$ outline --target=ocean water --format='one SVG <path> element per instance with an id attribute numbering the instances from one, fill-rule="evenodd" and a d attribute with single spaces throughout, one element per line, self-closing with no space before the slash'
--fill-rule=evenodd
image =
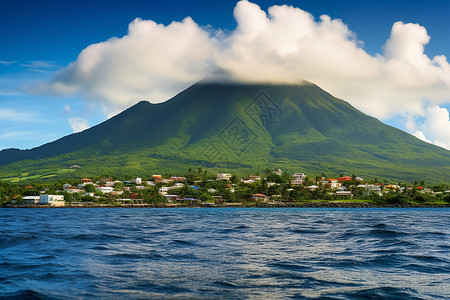
<path id="1" fill-rule="evenodd" d="M 143 298 L 172 299 L 427 299 L 450 299 L 450 208 L 366 208 L 360 209 L 296 208 L 55 208 L 51 209 L 0 209 L 0 299 L 69 299 L 92 298 L 115 299 Z"/>

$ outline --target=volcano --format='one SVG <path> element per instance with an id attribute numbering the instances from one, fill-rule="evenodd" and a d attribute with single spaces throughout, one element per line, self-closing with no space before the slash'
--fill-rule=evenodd
<path id="1" fill-rule="evenodd" d="M 313 175 L 325 173 L 332 176 L 355 173 L 360 176 L 402 181 L 411 181 L 424 179 L 428 182 L 443 182 L 450 178 L 450 151 L 424 142 L 405 132 L 387 125 L 359 111 L 348 103 L 331 95 L 314 84 L 305 82 L 297 85 L 220 83 L 202 81 L 190 87 L 169 100 L 158 104 L 142 101 L 102 123 L 86 130 L 29 150 L 7 149 L 0 152 L 0 177 L 6 177 L 12 173 L 62 169 L 74 165 L 82 166 L 77 171 L 77 176 L 88 176 L 107 174 L 145 176 L 156 172 L 178 174 L 186 172 L 188 168 L 203 168 L 214 172 L 225 171 L 243 175 L 267 169 L 280 168 L 288 172 L 303 172 Z"/>

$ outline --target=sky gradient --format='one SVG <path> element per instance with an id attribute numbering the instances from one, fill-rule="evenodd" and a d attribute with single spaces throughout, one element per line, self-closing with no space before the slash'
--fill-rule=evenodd
<path id="1" fill-rule="evenodd" d="M 248 75 L 233 67 L 236 63 L 232 56 L 250 56 L 256 52 L 252 45 L 242 44 L 239 38 L 247 38 L 264 13 L 269 24 L 262 34 L 279 34 L 279 24 L 284 25 L 290 10 L 278 9 L 278 17 L 267 14 L 270 6 L 285 4 L 302 9 L 305 23 L 309 12 L 314 18 L 309 24 L 315 28 L 312 32 L 311 40 L 326 46 L 328 33 L 350 40 L 337 57 L 356 51 L 362 52 L 360 62 L 388 74 L 406 67 L 392 67 L 391 62 L 407 55 L 408 49 L 424 43 L 427 66 L 420 73 L 435 80 L 419 88 L 413 95 L 399 92 L 399 86 L 378 75 L 354 73 L 344 81 L 335 81 L 342 74 L 335 72 L 335 78 L 319 77 L 311 71 L 286 70 L 293 77 L 306 75 L 319 81 L 320 86 L 382 121 L 449 149 L 450 145 L 450 122 L 447 117 L 450 106 L 450 80 L 445 62 L 438 66 L 434 56 L 450 58 L 450 40 L 448 36 L 450 5 L 448 1 L 260 1 L 253 1 L 258 7 L 242 4 L 240 9 L 236 9 L 236 1 L 116 1 L 112 0 L 92 1 L 60 1 L 54 0 L 32 1 L 17 0 L 0 2 L 0 148 L 31 148 L 95 125 L 121 110 L 143 99 L 156 102 L 165 100 L 174 93 L 210 72 L 211 66 L 224 68 L 245 79 Z M 163 74 L 165 86 L 171 86 L 168 90 L 158 89 L 154 74 L 142 74 L 142 78 L 148 78 L 148 88 L 136 87 L 139 92 L 128 90 L 125 78 L 122 86 L 108 79 L 104 65 L 112 62 L 94 63 L 89 75 L 81 72 L 92 59 L 96 42 L 107 50 L 97 50 L 105 57 L 110 54 L 114 63 L 123 59 L 123 65 L 134 61 L 139 52 L 144 58 L 147 50 L 155 57 L 145 65 L 150 73 L 153 68 Z M 188 46 L 185 52 L 179 51 L 169 58 L 176 61 L 176 55 L 201 64 L 207 60 L 209 64 L 202 69 L 186 67 L 184 76 L 175 75 L 172 69 L 156 65 L 159 53 L 156 46 L 165 37 L 172 38 L 173 48 L 180 48 L 180 41 L 186 32 L 192 33 L 192 40 L 203 46 L 204 52 L 199 54 Z M 352 93 L 351 76 L 371 77 L 365 84 L 377 85 L 390 91 L 362 101 L 362 91 Z M 302 14 L 298 11 L 283 42 L 304 30 L 297 22 Z M 112 64 L 113 73 L 133 76 L 133 68 Z M 271 70 L 273 61 L 262 59 L 251 64 L 254 69 L 263 64 L 263 70 Z M 325 27 L 320 15 L 329 15 L 331 21 L 342 20 L 336 23 L 339 28 Z M 145 47 L 134 53 L 140 37 L 132 34 L 142 29 Z M 273 51 L 271 40 L 252 40 L 253 45 L 260 42 L 266 51 Z M 399 21 L 398 34 L 393 39 L 393 24 Z M 306 58 L 299 53 L 290 60 L 299 61 Z M 144 20 L 151 20 L 164 26 L 155 27 Z M 389 39 L 393 41 L 390 45 L 390 54 L 384 49 Z M 172 21 L 178 22 L 178 29 L 170 30 Z M 413 66 L 419 56 L 416 52 L 410 61 Z M 405 71 L 397 74 L 399 78 L 407 77 L 409 73 Z M 92 80 L 101 76 L 106 75 L 103 82 Z M 314 64 L 300 66 L 313 69 L 318 67 Z M 134 31 L 128 27 L 136 18 Z M 192 19 L 191 23 L 182 21 L 188 16 Z M 104 90 L 110 86 L 114 96 Z M 334 74 L 323 67 L 322 73 Z M 409 23 L 423 26 L 405 26 Z M 412 80 L 404 85 L 411 87 Z M 119 99 L 118 94 L 128 95 Z M 432 37 L 425 43 L 426 36 Z"/>

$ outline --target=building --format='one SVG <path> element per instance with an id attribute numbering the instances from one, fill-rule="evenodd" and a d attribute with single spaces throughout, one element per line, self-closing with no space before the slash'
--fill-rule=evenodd
<path id="1" fill-rule="evenodd" d="M 291 176 L 296 180 L 302 179 L 300 180 L 302 180 L 306 178 L 308 176 L 303 173 L 296 173 Z"/>
<path id="2" fill-rule="evenodd" d="M 253 194 L 251 198 L 252 200 L 262 202 L 267 202 L 269 199 L 270 198 L 266 195 L 258 193 L 259 194 Z"/>
<path id="3" fill-rule="evenodd" d="M 23 204 L 27 205 L 30 204 L 38 204 L 40 200 L 40 196 L 27 196 L 23 197 L 22 205 Z"/>
<path id="4" fill-rule="evenodd" d="M 133 182 L 138 185 L 142 184 L 142 178 L 136 177 L 138 178 L 133 179 Z"/>
<path id="5" fill-rule="evenodd" d="M 159 183 L 163 181 L 162 178 L 162 176 L 160 175 L 154 174 L 156 175 L 152 175 L 152 177 L 155 183 Z"/>
<path id="6" fill-rule="evenodd" d="M 64 195 L 41 195 L 39 200 L 39 204 L 45 205 L 60 206 L 65 206 Z"/>
<path id="7" fill-rule="evenodd" d="M 291 180 L 291 182 L 290 182 L 292 186 L 302 185 L 303 183 L 303 179 L 293 179 L 295 180 Z"/>
<path id="8" fill-rule="evenodd" d="M 96 190 L 104 194 L 110 193 L 113 192 L 114 188 L 112 187 L 110 187 L 100 186 L 96 188 Z"/>
<path id="9" fill-rule="evenodd" d="M 82 180 L 81 178 L 81 184 L 92 184 L 92 180 L 87 178 L 83 178 Z"/>
<path id="10" fill-rule="evenodd" d="M 249 180 L 251 180 L 255 182 L 255 181 L 259 181 L 261 180 L 261 176 L 259 175 L 255 175 L 253 174 L 249 176 Z"/>
<path id="11" fill-rule="evenodd" d="M 281 169 L 277 169 L 273 171 L 273 173 L 279 176 L 282 176 L 283 171 Z"/>
<path id="12" fill-rule="evenodd" d="M 337 197 L 348 198 L 352 198 L 353 196 L 352 192 L 350 191 L 336 191 L 336 195 Z"/>
<path id="13" fill-rule="evenodd" d="M 231 174 L 227 173 L 220 173 L 218 174 L 217 175 L 217 180 L 225 180 L 230 181 L 230 180 L 232 176 Z"/>
<path id="14" fill-rule="evenodd" d="M 65 188 L 64 186 L 64 191 L 68 193 L 78 193 L 84 191 L 80 189 L 75 187 L 67 186 Z"/>
<path id="15" fill-rule="evenodd" d="M 353 180 L 353 178 L 349 176 L 342 176 L 344 177 L 340 177 L 336 180 L 340 182 L 351 181 Z"/>

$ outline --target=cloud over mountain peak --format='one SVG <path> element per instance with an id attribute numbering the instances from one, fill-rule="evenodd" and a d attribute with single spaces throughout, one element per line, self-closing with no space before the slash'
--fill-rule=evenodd
<path id="1" fill-rule="evenodd" d="M 258 82 L 291 83 L 306 80 L 315 83 L 336 96 L 345 99 L 366 113 L 385 119 L 398 115 L 409 119 L 427 114 L 427 107 L 441 106 L 450 103 L 450 66 L 445 56 L 428 57 L 423 50 L 430 39 L 426 29 L 418 24 L 395 22 L 381 54 L 371 55 L 363 49 L 363 44 L 342 20 L 323 15 L 317 20 L 309 13 L 299 8 L 285 5 L 270 7 L 266 13 L 256 4 L 246 1 L 239 1 L 233 11 L 238 26 L 229 33 L 207 27 L 202 27 L 189 17 L 181 21 L 163 25 L 150 20 L 135 19 L 129 26 L 127 35 L 91 45 L 83 50 L 75 61 L 59 72 L 44 88 L 48 92 L 63 94 L 80 93 L 88 101 L 101 103 L 106 115 L 111 115 L 143 99 L 153 102 L 162 102 L 199 80 L 216 73 L 225 73 L 242 82 Z"/>

